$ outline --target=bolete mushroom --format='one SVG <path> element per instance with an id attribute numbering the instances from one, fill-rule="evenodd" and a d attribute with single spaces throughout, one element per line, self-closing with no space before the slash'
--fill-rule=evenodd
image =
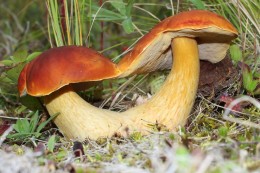
<path id="1" fill-rule="evenodd" d="M 65 47 L 48 50 L 30 63 L 23 70 L 20 76 L 18 86 L 20 94 L 26 92 L 31 95 L 40 96 L 45 95 L 44 102 L 48 111 L 51 115 L 59 113 L 54 121 L 65 136 L 69 138 L 83 140 L 88 137 L 94 139 L 101 137 L 109 137 L 118 132 L 125 136 L 126 132 L 125 129 L 127 126 L 130 132 L 139 131 L 145 134 L 151 130 L 149 124 L 161 124 L 172 130 L 185 123 L 193 105 L 198 85 L 199 71 L 199 58 L 207 60 L 211 62 L 218 62 L 224 58 L 230 43 L 237 35 L 236 29 L 225 19 L 211 12 L 197 10 L 177 14 L 164 20 L 157 25 L 137 43 L 135 47 L 119 62 L 118 68 L 112 63 L 103 63 L 103 60 L 107 62 L 105 58 L 89 49 L 80 47 Z M 113 77 L 124 77 L 135 74 L 146 73 L 160 69 L 169 69 L 172 64 L 172 69 L 164 84 L 158 92 L 148 101 L 141 105 L 120 113 L 102 109 L 93 106 L 86 102 L 75 93 L 69 83 L 92 81 L 106 79 Z M 54 87 L 51 83 L 56 83 Z M 109 72 L 107 75 L 104 70 Z"/>

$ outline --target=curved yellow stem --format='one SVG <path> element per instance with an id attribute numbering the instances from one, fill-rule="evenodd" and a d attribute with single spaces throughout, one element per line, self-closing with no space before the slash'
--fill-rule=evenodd
<path id="1" fill-rule="evenodd" d="M 110 137 L 117 132 L 126 135 L 125 128 L 128 128 L 130 132 L 139 131 L 146 133 L 152 129 L 148 124 L 161 124 L 166 126 L 170 130 L 174 130 L 179 125 L 184 125 L 193 105 L 197 89 L 199 76 L 199 58 L 197 42 L 194 39 L 185 37 L 179 37 L 172 40 L 172 48 L 174 60 L 173 67 L 163 86 L 161 87 L 160 91 L 153 96 L 150 100 L 142 105 L 133 108 L 121 113 L 111 111 L 97 108 L 86 102 L 81 98 L 70 88 L 66 87 L 50 95 L 45 97 L 46 107 L 51 116 L 59 112 L 59 114 L 54 121 L 61 131 L 67 138 L 83 140 L 88 137 L 92 139 L 96 139 L 100 137 Z"/>

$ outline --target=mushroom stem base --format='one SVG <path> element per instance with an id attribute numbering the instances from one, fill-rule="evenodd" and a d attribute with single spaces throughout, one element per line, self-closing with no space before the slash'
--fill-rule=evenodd
<path id="1" fill-rule="evenodd" d="M 66 138 L 73 139 L 84 140 L 88 137 L 93 139 L 97 139 L 99 137 L 103 137 L 112 136 L 115 132 L 119 131 L 123 131 L 123 127 L 127 124 L 127 120 L 122 118 L 119 113 L 103 109 L 100 109 L 88 103 L 77 94 L 73 90 L 70 86 L 66 86 L 48 96 L 44 97 L 44 101 L 47 109 L 50 115 L 58 114 L 54 121 L 54 122 Z"/>

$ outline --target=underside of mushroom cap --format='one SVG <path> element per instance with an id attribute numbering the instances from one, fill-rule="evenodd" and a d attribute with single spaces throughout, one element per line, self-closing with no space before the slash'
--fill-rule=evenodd
<path id="1" fill-rule="evenodd" d="M 214 63 L 221 61 L 225 56 L 230 43 L 237 35 L 237 31 L 232 24 L 222 17 L 212 12 L 201 10 L 192 10 L 194 11 L 183 12 L 165 19 L 153 28 L 149 33 L 142 37 L 132 50 L 123 57 L 119 64 L 119 68 L 122 72 L 121 77 L 136 74 L 145 73 L 153 71 L 167 69 L 171 68 L 172 62 L 172 53 L 170 48 L 171 40 L 176 37 L 188 37 L 195 38 L 198 44 L 200 59 L 207 60 Z"/>
<path id="2" fill-rule="evenodd" d="M 53 48 L 46 51 L 41 54 L 36 58 L 24 67 L 24 68 L 20 74 L 18 81 L 18 88 L 20 95 L 27 93 L 33 96 L 42 96 L 47 95 L 57 90 L 62 87 L 71 83 L 75 83 L 91 81 L 98 81 L 111 78 L 119 75 L 119 71 L 116 65 L 107 58 L 95 51 L 91 49 L 85 47 L 79 46 L 65 46 L 63 47 Z"/>

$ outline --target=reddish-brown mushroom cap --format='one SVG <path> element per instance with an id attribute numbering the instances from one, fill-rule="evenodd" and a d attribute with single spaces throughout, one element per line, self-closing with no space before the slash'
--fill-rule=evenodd
<path id="1" fill-rule="evenodd" d="M 147 70 L 154 71 L 158 69 L 166 69 L 171 67 L 172 60 L 170 50 L 171 39 L 177 37 L 191 37 L 196 39 L 198 43 L 199 49 L 200 59 L 208 60 L 215 63 L 223 59 L 225 55 L 231 41 L 233 39 L 237 36 L 237 31 L 232 24 L 222 17 L 214 13 L 208 11 L 200 10 L 192 10 L 194 11 L 183 12 L 176 15 L 168 18 L 164 20 L 154 27 L 150 32 L 140 39 L 140 40 L 135 46 L 119 63 L 119 69 L 124 72 L 121 76 L 126 76 L 131 74 L 140 73 L 145 73 Z M 159 52 L 159 57 L 156 57 L 155 52 Z M 143 57 L 147 58 L 145 60 L 141 60 Z M 145 52 L 147 55 L 142 56 Z M 136 68 L 133 70 L 129 68 Z"/>
<path id="2" fill-rule="evenodd" d="M 27 93 L 33 96 L 40 96 L 47 95 L 57 90 L 62 87 L 71 83 L 75 83 L 91 81 L 99 81 L 105 79 L 111 78 L 116 76 L 120 73 L 116 65 L 107 58 L 100 54 L 95 51 L 85 47 L 69 46 L 62 47 L 54 48 L 48 50 L 44 52 L 24 67 L 24 68 L 20 74 L 18 81 L 18 88 L 20 95 Z"/>

